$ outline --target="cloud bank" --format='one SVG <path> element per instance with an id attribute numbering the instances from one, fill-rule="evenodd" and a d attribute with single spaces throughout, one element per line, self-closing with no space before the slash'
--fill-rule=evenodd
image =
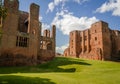
<path id="1" fill-rule="evenodd" d="M 107 2 L 103 3 L 100 7 L 96 9 L 96 12 L 101 13 L 103 13 L 111 11 L 112 13 L 112 15 L 116 16 L 120 16 L 120 0 L 110 0 Z"/>
<path id="2" fill-rule="evenodd" d="M 67 11 L 69 10 L 62 10 L 61 12 L 57 12 L 56 15 L 53 20 L 52 24 L 55 24 L 58 29 L 62 31 L 64 35 L 69 35 L 69 31 L 70 32 L 74 30 L 84 30 L 90 28 L 91 24 L 95 23 L 95 22 L 99 20 L 95 17 L 94 16 L 89 18 L 90 17 L 80 17 L 80 18 L 73 15 L 73 13 L 69 12 Z"/>
<path id="3" fill-rule="evenodd" d="M 65 45 L 58 47 L 56 47 L 56 52 L 63 53 L 66 48 L 67 48 L 69 44 L 65 44 Z"/>
<path id="4" fill-rule="evenodd" d="M 80 4 L 89 0 L 54 0 L 54 1 L 49 3 L 48 6 L 47 13 L 50 12 L 54 12 L 52 11 L 56 8 L 55 7 L 61 4 L 63 6 L 64 6 L 66 2 L 72 1 L 77 3 Z"/>

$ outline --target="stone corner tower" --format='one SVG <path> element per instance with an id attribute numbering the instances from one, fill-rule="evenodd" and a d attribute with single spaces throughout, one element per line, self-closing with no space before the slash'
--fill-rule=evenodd
<path id="1" fill-rule="evenodd" d="M 29 47 L 30 55 L 32 55 L 36 60 L 37 58 L 38 48 L 39 44 L 40 30 L 40 25 L 38 17 L 39 19 L 39 6 L 37 4 L 33 3 L 30 5 L 30 10 L 28 20 L 29 24 L 28 25 L 28 32 L 31 38 L 29 38 Z"/>
<path id="2" fill-rule="evenodd" d="M 52 48 L 55 53 L 56 51 L 56 26 L 54 24 L 52 27 L 52 36 L 51 36 L 53 39 L 52 45 L 54 45 L 52 47 L 54 48 Z"/>
<path id="3" fill-rule="evenodd" d="M 16 37 L 18 26 L 19 12 L 19 1 L 17 0 L 4 0 L 4 6 L 7 10 L 7 16 L 4 21 L 3 24 L 3 29 L 2 27 L 3 32 L 2 39 L 2 47 L 3 51 L 9 48 L 13 48 L 16 47 L 15 43 L 16 45 Z"/>

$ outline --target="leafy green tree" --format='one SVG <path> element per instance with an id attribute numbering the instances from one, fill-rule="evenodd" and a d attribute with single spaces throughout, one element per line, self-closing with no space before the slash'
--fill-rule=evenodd
<path id="1" fill-rule="evenodd" d="M 2 1 L 3 0 L 0 0 L 0 42 L 1 44 L 2 32 L 2 28 L 3 24 L 2 26 L 3 23 L 2 23 L 5 18 L 7 15 L 7 11 L 5 7 L 3 6 Z"/>

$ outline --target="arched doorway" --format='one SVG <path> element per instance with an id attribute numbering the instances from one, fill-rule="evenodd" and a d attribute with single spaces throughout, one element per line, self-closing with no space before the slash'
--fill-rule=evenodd
<path id="1" fill-rule="evenodd" d="M 47 47 L 47 50 L 52 50 L 52 45 L 50 41 L 48 44 L 47 42 L 47 46 L 46 44 Z"/>

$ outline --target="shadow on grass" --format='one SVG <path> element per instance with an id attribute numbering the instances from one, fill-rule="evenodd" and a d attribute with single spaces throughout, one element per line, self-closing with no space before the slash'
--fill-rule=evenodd
<path id="1" fill-rule="evenodd" d="M 30 77 L 18 76 L 10 75 L 6 75 L 4 76 L 0 76 L 0 84 L 56 84 L 49 79 L 36 77 Z"/>
<path id="2" fill-rule="evenodd" d="M 49 62 L 35 66 L 31 66 L 21 67 L 1 67 L 0 70 L 0 74 L 4 74 L 15 73 L 39 73 L 54 72 L 69 72 L 67 73 L 71 72 L 75 72 L 76 70 L 76 68 L 74 66 L 70 67 L 69 66 L 69 65 L 73 65 L 74 64 L 78 66 L 79 67 L 81 67 L 81 65 L 88 66 L 92 65 L 83 61 L 85 60 L 76 59 L 61 57 L 56 57 L 56 58 Z M 59 66 L 65 66 L 68 65 L 68 67 L 66 68 L 62 68 Z"/>

